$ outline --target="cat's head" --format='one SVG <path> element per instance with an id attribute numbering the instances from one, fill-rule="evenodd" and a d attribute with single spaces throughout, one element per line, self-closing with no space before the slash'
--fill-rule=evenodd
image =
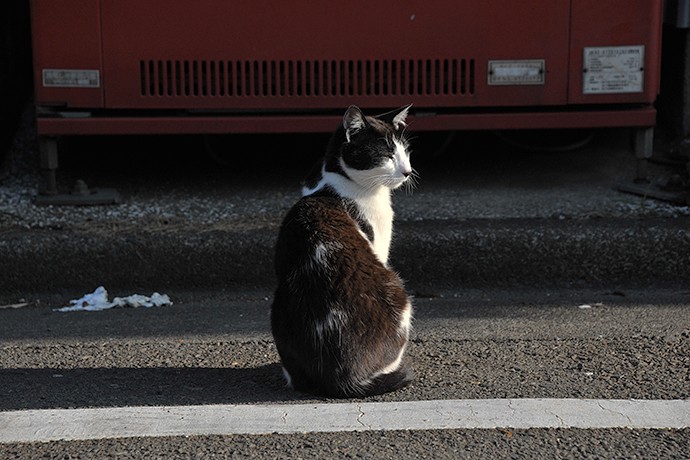
<path id="1" fill-rule="evenodd" d="M 349 178 L 364 188 L 371 189 L 381 185 L 393 189 L 397 188 L 407 181 L 414 174 L 410 162 L 409 144 L 405 137 L 405 120 L 411 105 L 393 111 L 376 116 L 365 116 L 357 106 L 350 106 L 344 114 L 339 139 L 341 143 L 338 150 L 338 165 Z"/>

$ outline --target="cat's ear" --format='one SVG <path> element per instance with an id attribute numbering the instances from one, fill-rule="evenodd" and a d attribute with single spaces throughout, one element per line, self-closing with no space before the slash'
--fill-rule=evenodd
<path id="1" fill-rule="evenodd" d="M 406 126 L 406 118 L 412 105 L 412 104 L 405 106 L 400 108 L 377 116 L 375 117 L 392 125 L 393 125 L 396 130 Z"/>
<path id="2" fill-rule="evenodd" d="M 343 117 L 343 127 L 345 131 L 347 142 L 350 142 L 351 136 L 358 131 L 363 129 L 367 127 L 368 123 L 364 115 L 360 109 L 353 105 L 348 108 Z"/>

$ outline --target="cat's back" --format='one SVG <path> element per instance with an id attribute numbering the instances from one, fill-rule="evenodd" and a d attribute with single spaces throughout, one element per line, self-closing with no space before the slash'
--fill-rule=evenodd
<path id="1" fill-rule="evenodd" d="M 312 195 L 304 196 L 300 198 L 290 210 L 285 217 L 281 229 L 282 230 L 293 232 L 309 237 L 316 233 L 329 232 L 333 228 L 337 226 L 350 226 L 350 217 L 342 199 L 332 194 L 326 194 L 319 193 Z"/>
<path id="2" fill-rule="evenodd" d="M 276 249 L 276 269 L 279 279 L 283 279 L 289 272 L 294 271 L 296 265 L 302 267 L 302 271 L 318 271 L 347 270 L 348 265 L 372 264 L 377 262 L 366 239 L 366 228 L 362 230 L 365 225 L 357 223 L 353 206 L 339 197 L 325 193 L 302 197 L 287 214 L 281 226 Z M 341 265 L 349 260 L 350 264 Z"/>

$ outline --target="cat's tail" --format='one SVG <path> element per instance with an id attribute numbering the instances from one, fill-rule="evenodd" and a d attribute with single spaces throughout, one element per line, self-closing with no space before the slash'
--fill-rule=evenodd
<path id="1" fill-rule="evenodd" d="M 378 375 L 372 379 L 365 382 L 357 381 L 351 381 L 347 382 L 341 381 L 329 388 L 321 388 L 325 396 L 340 398 L 360 398 L 370 396 L 378 395 L 398 390 L 406 386 L 412 382 L 414 378 L 414 374 L 410 368 L 405 365 L 401 365 L 398 369 L 392 372 Z"/>
<path id="2" fill-rule="evenodd" d="M 414 380 L 414 372 L 406 366 L 402 366 L 390 373 L 380 375 L 375 378 L 367 385 L 363 389 L 364 394 L 360 396 L 369 396 L 378 395 L 398 390 L 408 385 Z"/>
<path id="3" fill-rule="evenodd" d="M 390 373 L 382 374 L 363 382 L 361 381 L 347 379 L 323 379 L 320 384 L 314 385 L 313 381 L 297 379 L 293 376 L 291 382 L 294 389 L 322 396 L 334 398 L 360 398 L 382 394 L 398 390 L 410 384 L 414 378 L 414 372 L 406 365 L 401 365 L 398 369 Z"/>

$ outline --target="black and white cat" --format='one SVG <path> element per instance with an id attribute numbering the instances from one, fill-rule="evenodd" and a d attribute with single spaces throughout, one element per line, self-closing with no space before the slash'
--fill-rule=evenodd
<path id="1" fill-rule="evenodd" d="M 413 171 L 410 164 L 408 144 L 404 136 L 405 120 L 410 106 L 374 117 L 365 116 L 359 108 L 351 106 L 344 115 L 341 126 L 333 134 L 324 157 L 305 182 L 302 197 L 288 213 L 282 224 L 277 244 L 275 264 L 278 282 L 271 311 L 272 331 L 288 385 L 297 390 L 332 397 L 360 397 L 392 391 L 407 385 L 412 380 L 412 373 L 403 360 L 410 331 L 412 306 L 399 276 L 387 266 L 392 234 L 393 211 L 391 205 L 391 190 L 411 181 Z"/>

